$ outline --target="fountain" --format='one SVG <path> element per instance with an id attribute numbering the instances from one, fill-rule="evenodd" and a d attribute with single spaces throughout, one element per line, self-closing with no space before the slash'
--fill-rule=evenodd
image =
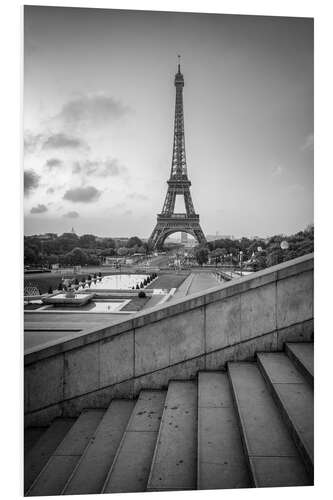
<path id="1" fill-rule="evenodd" d="M 95 294 L 93 293 L 81 293 L 76 290 L 77 285 L 71 285 L 67 291 L 63 292 L 58 292 L 54 294 L 47 297 L 42 297 L 42 302 L 47 305 L 60 306 L 62 307 L 67 306 L 73 307 L 74 306 L 80 307 L 85 305 L 90 302 L 94 298 Z"/>

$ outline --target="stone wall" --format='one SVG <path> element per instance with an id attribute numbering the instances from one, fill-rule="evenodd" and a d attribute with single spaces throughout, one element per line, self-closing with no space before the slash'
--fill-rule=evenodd
<path id="1" fill-rule="evenodd" d="M 231 281 L 202 292 L 139 313 L 110 326 L 83 332 L 68 341 L 54 344 L 39 350 L 33 350 L 25 355 L 25 425 L 46 424 L 59 415 L 76 415 L 85 407 L 106 407 L 112 397 L 136 397 L 142 388 L 164 388 L 170 379 L 187 379 L 195 376 L 199 370 L 211 370 L 222 369 L 229 360 L 252 359 L 256 351 L 281 350 L 286 340 L 310 340 L 313 335 L 313 254 Z"/>

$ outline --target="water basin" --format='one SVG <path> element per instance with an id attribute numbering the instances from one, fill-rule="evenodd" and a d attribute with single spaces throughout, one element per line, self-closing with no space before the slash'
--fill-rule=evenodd
<path id="1" fill-rule="evenodd" d="M 90 290 L 99 289 L 121 289 L 123 290 L 128 289 L 132 289 L 132 287 L 138 285 L 146 279 L 149 276 L 145 274 L 120 274 L 116 275 L 111 275 L 105 276 L 99 281 L 91 282 Z M 85 289 L 90 288 L 86 284 Z"/>
<path id="2" fill-rule="evenodd" d="M 64 306 L 56 305 L 58 306 L 50 305 L 41 309 L 44 311 L 67 312 L 76 312 L 109 313 L 119 311 L 129 300 L 94 300 L 79 307 L 79 309 L 75 306 L 68 305 Z"/>

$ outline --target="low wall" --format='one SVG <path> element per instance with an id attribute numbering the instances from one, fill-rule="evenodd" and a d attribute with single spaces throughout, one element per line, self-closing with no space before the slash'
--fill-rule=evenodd
<path id="1" fill-rule="evenodd" d="M 76 415 L 85 407 L 106 407 L 113 397 L 135 397 L 142 388 L 160 388 L 166 386 L 170 379 L 187 379 L 195 376 L 199 370 L 214 370 L 223 368 L 229 360 L 251 359 L 257 351 L 280 350 L 286 340 L 310 340 L 313 335 L 313 254 L 305 256 L 229 282 L 199 293 L 136 314 L 111 326 L 85 331 L 65 342 L 51 344 L 39 350 L 32 350 L 25 355 L 25 425 L 43 425 L 60 415 Z"/>

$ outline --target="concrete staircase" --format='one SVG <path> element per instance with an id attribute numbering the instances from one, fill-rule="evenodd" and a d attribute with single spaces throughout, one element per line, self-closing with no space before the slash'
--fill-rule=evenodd
<path id="1" fill-rule="evenodd" d="M 107 410 L 93 409 L 84 410 L 77 419 L 59 417 L 47 428 L 31 428 L 26 430 L 25 479 L 25 496 L 125 492 L 160 491 L 309 485 L 313 483 L 313 343 L 287 343 L 283 352 L 257 353 L 255 362 L 228 362 L 227 370 L 199 372 L 197 380 L 171 381 L 166 390 L 143 390 L 137 400 L 112 400 Z"/>

